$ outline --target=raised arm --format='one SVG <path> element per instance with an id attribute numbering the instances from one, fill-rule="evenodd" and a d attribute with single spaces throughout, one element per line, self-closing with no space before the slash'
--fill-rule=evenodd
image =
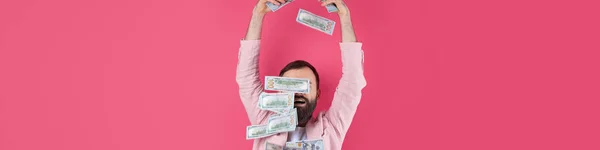
<path id="1" fill-rule="evenodd" d="M 286 1 L 284 0 L 259 0 L 257 4 L 253 10 L 252 16 L 245 39 L 246 40 L 259 40 L 261 35 L 261 31 L 262 23 L 264 17 L 267 13 L 271 11 L 266 5 L 267 2 L 270 2 L 276 5 L 280 5 Z"/>
<path id="2" fill-rule="evenodd" d="M 337 87 L 331 107 L 325 114 L 325 119 L 334 128 L 330 131 L 325 131 L 338 137 L 333 140 L 341 140 L 336 142 L 342 143 L 346 133 L 352 121 L 362 95 L 361 91 L 366 85 L 366 81 L 363 72 L 363 58 L 362 43 L 357 42 L 352 24 L 349 10 L 345 3 L 341 0 L 327 0 L 322 5 L 324 6 L 333 3 L 337 5 L 338 9 L 338 14 L 340 18 L 342 34 L 342 43 L 340 43 L 342 58 L 342 62 L 343 66 L 342 71 L 342 76 Z"/>
<path id="3" fill-rule="evenodd" d="M 357 42 L 355 33 L 352 24 L 349 10 L 345 3 L 341 0 L 328 0 L 324 2 L 323 1 L 322 6 L 325 6 L 329 4 L 334 4 L 337 6 L 338 10 L 338 16 L 340 17 L 340 21 L 342 34 L 342 41 L 343 43 L 350 42 Z"/>
<path id="4" fill-rule="evenodd" d="M 259 0 L 259 1 L 253 10 L 253 13 L 245 39 L 241 41 L 241 45 L 239 50 L 238 63 L 236 74 L 236 78 L 239 88 L 240 97 L 248 115 L 249 120 L 253 124 L 260 124 L 265 122 L 269 113 L 268 111 L 264 111 L 258 108 L 258 98 L 261 92 L 263 92 L 262 83 L 260 82 L 258 69 L 260 48 L 260 36 L 263 19 L 266 13 L 270 11 L 266 6 L 266 2 L 269 1 L 277 5 L 279 3 L 274 0 Z"/>

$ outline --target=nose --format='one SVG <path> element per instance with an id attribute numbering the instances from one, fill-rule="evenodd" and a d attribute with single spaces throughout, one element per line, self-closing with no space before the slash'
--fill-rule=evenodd
<path id="1" fill-rule="evenodd" d="M 295 96 L 304 96 L 306 94 L 302 93 L 295 93 Z"/>

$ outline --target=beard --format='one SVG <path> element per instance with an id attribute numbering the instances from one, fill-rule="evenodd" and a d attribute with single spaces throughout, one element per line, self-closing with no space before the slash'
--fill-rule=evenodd
<path id="1" fill-rule="evenodd" d="M 302 99 L 307 103 L 305 104 L 307 105 L 298 107 L 299 106 L 295 106 L 293 107 L 297 109 L 298 121 L 298 125 L 301 126 L 305 126 L 308 121 L 312 118 L 312 115 L 316 107 L 316 99 L 314 100 L 309 100 L 306 98 L 302 96 L 295 96 L 295 99 Z"/>

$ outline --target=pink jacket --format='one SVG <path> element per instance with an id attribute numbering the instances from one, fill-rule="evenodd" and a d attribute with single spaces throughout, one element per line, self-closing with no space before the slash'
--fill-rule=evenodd
<path id="1" fill-rule="evenodd" d="M 363 74 L 363 52 L 361 49 L 362 43 L 340 43 L 343 64 L 342 73 L 343 73 L 333 99 L 331 107 L 327 111 L 321 112 L 306 125 L 306 133 L 308 139 L 323 139 L 326 150 L 340 150 L 342 146 L 346 133 L 352 121 L 362 95 L 361 91 L 366 85 L 366 81 Z M 239 86 L 240 97 L 248 115 L 248 117 L 252 125 L 267 124 L 269 116 L 275 114 L 272 112 L 259 109 L 257 104 L 259 95 L 264 89 L 258 73 L 258 68 L 260 40 L 242 40 L 239 52 L 236 79 Z M 287 139 L 288 133 L 284 132 L 260 139 L 255 139 L 254 143 L 253 150 L 265 150 L 265 142 L 281 145 L 285 145 Z"/>

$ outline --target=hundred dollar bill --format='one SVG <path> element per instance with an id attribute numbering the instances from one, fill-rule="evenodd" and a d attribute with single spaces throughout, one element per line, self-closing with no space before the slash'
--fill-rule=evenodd
<path id="1" fill-rule="evenodd" d="M 278 6 L 270 2 L 268 2 L 266 3 L 267 7 L 273 11 L 274 12 L 278 10 L 284 6 L 294 1 L 292 0 L 285 0 L 285 3 L 281 4 Z"/>
<path id="2" fill-rule="evenodd" d="M 297 118 L 298 120 L 297 114 L 297 110 L 295 109 L 288 114 L 285 114 L 273 115 L 269 118 L 267 126 L 267 132 L 271 134 L 282 132 L 294 131 L 297 125 Z"/>
<path id="3" fill-rule="evenodd" d="M 298 148 L 288 147 L 283 147 L 283 150 L 302 150 L 302 148 Z"/>
<path id="4" fill-rule="evenodd" d="M 302 9 L 300 9 L 298 14 L 296 20 L 299 23 L 307 26 L 325 33 L 331 36 L 333 32 L 335 27 L 335 22 L 326 18 L 319 16 Z"/>
<path id="5" fill-rule="evenodd" d="M 324 143 L 322 139 L 319 139 L 315 140 L 306 140 L 302 141 L 303 145 L 302 143 L 302 149 L 305 150 L 324 150 Z"/>
<path id="6" fill-rule="evenodd" d="M 292 92 L 299 93 L 309 93 L 310 89 L 310 83 L 309 79 L 295 78 L 278 77 L 274 76 L 266 76 L 265 79 L 265 87 L 264 85 L 265 90 L 282 91 Z"/>
<path id="7" fill-rule="evenodd" d="M 253 139 L 266 137 L 272 135 L 271 133 L 267 132 L 267 125 L 250 125 L 252 126 L 247 126 L 246 131 L 246 139 Z"/>
<path id="8" fill-rule="evenodd" d="M 324 150 L 324 143 L 322 139 L 318 139 L 314 140 L 307 140 L 290 142 L 286 142 L 286 143 L 284 146 L 283 150 Z"/>
<path id="9" fill-rule="evenodd" d="M 283 148 L 283 150 L 302 150 L 302 145 L 303 145 L 302 141 L 296 141 L 294 142 L 286 142 L 286 143 Z"/>
<path id="10" fill-rule="evenodd" d="M 269 117 L 271 118 L 283 116 L 291 116 L 297 119 L 297 108 L 293 108 L 291 109 L 283 109 L 277 110 L 277 109 L 275 110 L 280 111 L 280 113 L 274 114 Z M 296 122 L 296 126 L 298 123 L 299 122 Z"/>
<path id="11" fill-rule="evenodd" d="M 264 92 L 260 94 L 259 99 L 259 108 L 264 110 L 273 109 L 289 109 L 293 108 L 294 102 L 294 93 L 264 93 Z"/>
<path id="12" fill-rule="evenodd" d="M 289 109 L 265 109 L 273 112 L 274 112 L 278 114 L 286 114 L 290 113 L 291 110 Z"/>
<path id="13" fill-rule="evenodd" d="M 337 4 L 332 4 L 334 3 L 330 4 L 329 4 L 325 6 L 326 8 L 329 13 L 336 12 L 338 11 L 338 9 L 336 5 Z M 319 1 L 323 2 L 326 0 L 321 0 Z"/>
<path id="14" fill-rule="evenodd" d="M 283 148 L 282 146 L 274 144 L 268 142 L 267 141 L 265 145 L 266 149 L 267 150 L 282 150 Z"/>

